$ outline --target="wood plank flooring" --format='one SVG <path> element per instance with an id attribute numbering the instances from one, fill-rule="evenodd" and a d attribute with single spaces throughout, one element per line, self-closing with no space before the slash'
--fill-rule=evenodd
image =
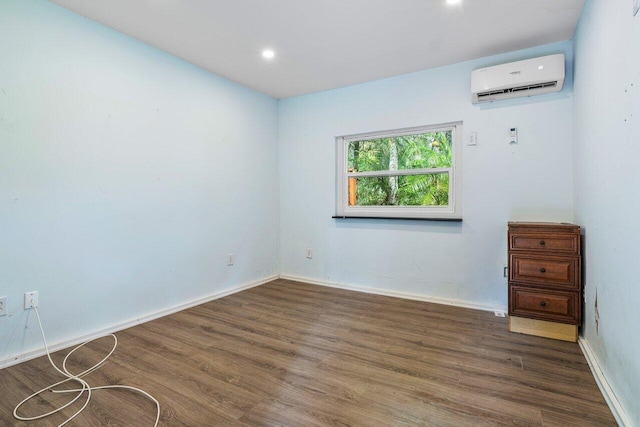
<path id="1" fill-rule="evenodd" d="M 119 346 L 106 365 L 86 378 L 91 385 L 122 384 L 144 388 L 162 403 L 160 426 L 572 426 L 612 426 L 616 425 L 577 344 L 509 333 L 506 319 L 496 318 L 493 313 L 327 288 L 281 279 L 117 333 Z M 13 407 L 30 393 L 60 379 L 43 357 L 0 371 L 0 426 L 57 425 L 66 418 L 59 414 L 35 423 L 19 422 L 12 417 Z M 96 391 L 88 409 L 68 425 L 85 426 L 151 426 L 155 417 L 154 404 L 142 397 L 126 391 Z M 100 360 L 112 344 L 106 337 L 80 350 L 70 366 L 75 372 Z M 41 398 L 23 408 L 23 414 L 39 413 L 70 397 L 44 393 Z M 64 412 L 71 415 L 79 406 L 74 404 Z M 54 360 L 60 361 L 67 351 L 54 354 Z"/>

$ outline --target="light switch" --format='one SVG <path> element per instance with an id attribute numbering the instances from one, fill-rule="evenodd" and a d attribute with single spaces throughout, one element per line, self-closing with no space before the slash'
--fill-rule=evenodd
<path id="1" fill-rule="evenodd" d="M 477 145 L 477 133 L 475 132 L 471 132 L 468 136 L 467 145 L 472 146 Z"/>
<path id="2" fill-rule="evenodd" d="M 513 127 L 509 128 L 509 143 L 511 144 L 515 144 L 518 142 L 517 129 L 516 127 Z"/>

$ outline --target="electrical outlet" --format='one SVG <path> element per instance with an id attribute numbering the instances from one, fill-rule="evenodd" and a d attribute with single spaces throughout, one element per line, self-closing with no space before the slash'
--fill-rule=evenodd
<path id="1" fill-rule="evenodd" d="M 34 307 L 38 307 L 38 291 L 31 291 L 29 292 L 25 292 L 24 295 L 24 308 L 25 310 L 30 309 Z"/>
<path id="2" fill-rule="evenodd" d="M 595 297 L 594 310 L 594 317 L 596 329 L 596 334 L 599 335 L 599 325 L 600 317 L 598 307 L 598 302 L 597 287 L 596 289 Z"/>
<path id="3" fill-rule="evenodd" d="M 229 253 L 227 257 L 227 265 L 230 266 L 234 265 L 235 258 L 233 253 Z"/>
<path id="4" fill-rule="evenodd" d="M 306 248 L 306 258 L 311 259 L 312 259 L 312 249 L 310 248 Z"/>
<path id="5" fill-rule="evenodd" d="M 0 297 L 0 316 L 4 316 L 7 315 L 7 298 L 5 295 L 4 297 Z"/>

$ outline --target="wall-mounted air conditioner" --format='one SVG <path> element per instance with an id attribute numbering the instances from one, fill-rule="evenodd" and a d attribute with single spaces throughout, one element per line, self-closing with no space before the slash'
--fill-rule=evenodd
<path id="1" fill-rule="evenodd" d="M 565 74 L 565 58 L 563 53 L 551 55 L 479 69 L 472 71 L 471 80 L 472 104 L 541 94 L 560 91 L 563 85 Z"/>

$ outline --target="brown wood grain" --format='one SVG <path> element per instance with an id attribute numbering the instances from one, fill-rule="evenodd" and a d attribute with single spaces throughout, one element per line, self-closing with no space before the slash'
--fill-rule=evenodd
<path id="1" fill-rule="evenodd" d="M 116 333 L 121 344 L 106 365 L 86 378 L 92 385 L 121 384 L 144 388 L 162 403 L 161 426 L 509 426 L 575 425 L 610 426 L 616 425 L 577 344 L 508 332 L 506 319 L 496 318 L 493 313 L 328 288 L 281 279 Z M 12 419 L 13 406 L 34 390 L 58 379 L 44 357 L 0 370 L 0 426 L 54 426 L 78 408 L 74 405 L 62 414 L 33 424 Z M 155 405 L 136 394 L 123 391 L 97 392 L 88 409 L 70 426 L 152 426 Z M 106 338 L 82 348 L 69 364 L 73 370 L 80 370 L 99 359 L 111 346 Z M 25 407 L 23 411 L 43 411 L 68 397 L 48 393 Z M 53 358 L 59 362 L 66 352 L 58 352 Z"/>
<path id="2" fill-rule="evenodd" d="M 582 284 L 581 231 L 580 226 L 564 223 L 543 223 L 509 222 L 508 229 L 509 279 L 508 284 L 509 315 L 515 318 L 524 318 L 580 326 L 582 322 Z M 517 328 L 515 322 L 510 322 L 513 331 L 549 337 L 558 337 L 541 328 Z M 562 338 L 577 340 L 577 330 L 575 327 L 571 338 Z"/>

